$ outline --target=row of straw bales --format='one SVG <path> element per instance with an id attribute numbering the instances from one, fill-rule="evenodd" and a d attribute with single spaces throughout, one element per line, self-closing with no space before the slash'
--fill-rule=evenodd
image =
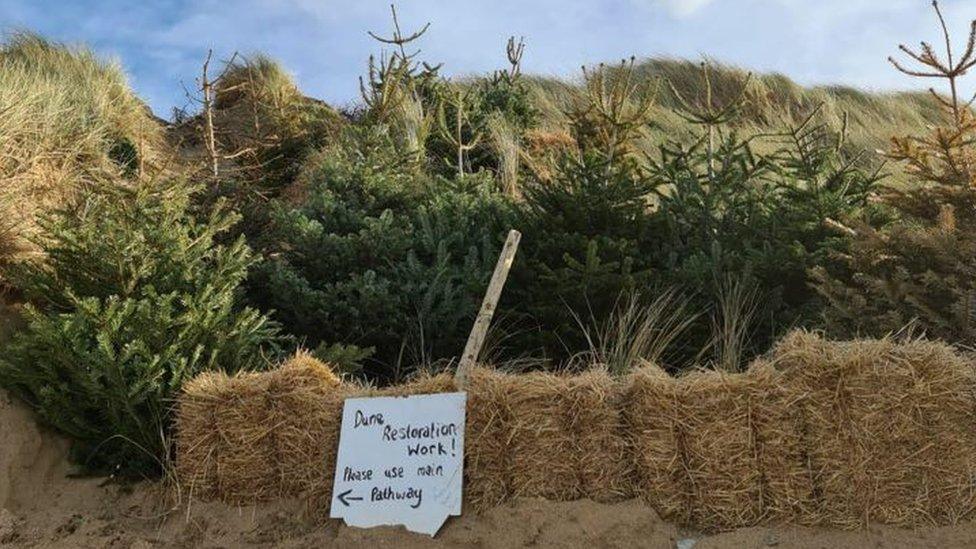
<path id="1" fill-rule="evenodd" d="M 833 342 L 799 331 L 785 338 L 773 351 L 739 375 L 705 370 L 675 378 L 652 366 L 620 379 L 598 369 L 572 375 L 545 373 L 509 374 L 486 368 L 476 369 L 469 379 L 466 435 L 465 498 L 468 510 L 487 509 L 515 497 L 534 496 L 557 500 L 587 498 L 603 502 L 640 496 L 668 520 L 711 530 L 775 522 L 858 527 L 873 521 L 900 525 L 947 524 L 970 517 L 976 507 L 976 379 L 973 364 L 944 344 L 921 341 L 897 343 L 889 340 Z M 328 511 L 343 401 L 348 396 L 433 393 L 455 390 L 450 375 L 428 376 L 395 388 L 376 390 L 339 381 L 327 367 L 307 356 L 298 356 L 272 372 L 231 377 L 207 373 L 186 386 L 178 412 L 177 470 L 189 496 L 245 504 L 281 497 L 304 497 L 314 510 Z"/>

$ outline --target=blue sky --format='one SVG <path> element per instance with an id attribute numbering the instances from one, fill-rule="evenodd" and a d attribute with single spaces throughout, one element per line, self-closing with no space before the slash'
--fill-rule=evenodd
<path id="1" fill-rule="evenodd" d="M 524 35 L 527 43 L 524 65 L 526 72 L 574 77 L 582 64 L 636 56 L 711 57 L 755 70 L 783 72 L 803 84 L 840 83 L 871 89 L 906 89 L 921 85 L 895 72 L 885 61 L 900 42 L 914 44 L 926 39 L 941 45 L 929 0 L 401 0 L 396 3 L 405 28 L 415 28 L 428 21 L 432 25 L 420 44 L 424 59 L 443 63 L 447 75 L 461 75 L 486 71 L 504 66 L 504 42 L 509 35 Z M 141 2 L 130 0 L 1 0 L 0 29 L 30 29 L 64 42 L 85 42 L 101 54 L 118 58 L 129 73 L 133 86 L 160 116 L 168 116 L 172 107 L 185 105 L 180 81 L 191 83 L 209 46 L 220 56 L 261 51 L 279 59 L 294 75 L 305 93 L 342 105 L 357 99 L 357 77 L 363 73 L 367 56 L 380 48 L 365 31 L 389 32 L 389 0 L 166 0 Z M 943 0 L 942 5 L 959 46 L 964 46 L 968 21 L 976 16 L 976 0 Z"/>

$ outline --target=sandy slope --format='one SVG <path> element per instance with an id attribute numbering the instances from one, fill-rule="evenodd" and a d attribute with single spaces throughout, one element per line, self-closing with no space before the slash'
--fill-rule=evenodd
<path id="1" fill-rule="evenodd" d="M 122 486 L 99 479 L 70 478 L 71 468 L 64 459 L 66 443 L 36 425 L 29 413 L 0 392 L 0 547 L 111 547 L 115 548 L 188 547 L 443 547 L 507 548 L 524 546 L 543 547 L 689 547 L 694 539 L 694 548 L 755 547 L 853 548 L 858 547 L 976 547 L 976 524 L 908 531 L 880 526 L 856 533 L 794 527 L 752 528 L 710 536 L 698 536 L 661 521 L 653 510 L 636 501 L 607 505 L 586 501 L 556 503 L 531 498 L 479 515 L 466 515 L 450 521 L 435 540 L 392 528 L 358 530 L 333 521 L 323 523 L 309 518 L 300 504 L 289 501 L 249 508 L 233 508 L 222 504 L 193 502 L 190 506 L 175 503 L 171 492 L 154 483 Z"/>

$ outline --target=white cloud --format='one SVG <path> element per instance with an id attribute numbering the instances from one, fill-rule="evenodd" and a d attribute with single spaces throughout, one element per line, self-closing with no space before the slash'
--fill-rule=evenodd
<path id="1" fill-rule="evenodd" d="M 674 17 L 681 18 L 689 17 L 699 12 L 713 2 L 713 0 L 656 0 L 656 3 L 664 6 Z"/>

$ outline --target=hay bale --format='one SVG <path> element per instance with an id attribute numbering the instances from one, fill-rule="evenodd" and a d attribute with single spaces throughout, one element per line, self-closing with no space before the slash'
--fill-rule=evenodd
<path id="1" fill-rule="evenodd" d="M 711 371 L 693 373 L 677 381 L 680 438 L 682 463 L 689 477 L 694 505 L 690 510 L 691 521 L 708 528 L 757 524 L 763 520 L 763 471 L 756 440 L 757 408 L 763 405 L 758 400 L 764 387 L 760 387 L 756 380 L 747 376 Z"/>
<path id="2" fill-rule="evenodd" d="M 346 398 L 366 396 L 387 396 L 436 393 L 455 390 L 452 377 L 446 374 L 421 376 L 407 384 L 380 390 L 342 382 L 329 367 L 306 353 L 299 353 L 274 370 L 260 373 L 246 373 L 231 377 L 217 373 L 200 375 L 185 386 L 177 414 L 177 471 L 182 483 L 190 489 L 193 496 L 208 499 L 216 498 L 230 503 L 245 504 L 282 497 L 302 497 L 314 509 L 328 511 L 335 469 L 343 406 Z"/>
<path id="3" fill-rule="evenodd" d="M 268 405 L 268 375 L 251 373 L 227 378 L 221 392 L 222 399 L 213 408 L 213 428 L 217 433 L 220 451 L 216 454 L 216 484 L 220 499 L 237 504 L 247 504 L 272 499 L 280 493 L 275 480 L 280 476 L 270 437 L 274 427 L 270 420 Z"/>
<path id="4" fill-rule="evenodd" d="M 565 395 L 570 389 L 569 377 L 540 372 L 506 376 L 508 406 L 511 411 L 510 438 L 512 495 L 518 497 L 539 497 L 560 501 L 579 499 L 582 491 L 577 473 L 578 433 L 573 431 L 568 424 L 571 416 Z"/>
<path id="5" fill-rule="evenodd" d="M 488 368 L 476 367 L 471 372 L 468 379 L 465 436 L 465 453 L 463 497 L 466 509 L 481 511 L 499 505 L 511 497 L 511 412 L 508 398 L 512 388 L 510 376 Z M 422 375 L 405 384 L 381 389 L 365 390 L 355 396 L 400 396 L 416 394 L 429 394 L 458 391 L 452 375 L 443 373 L 438 375 Z"/>
<path id="6" fill-rule="evenodd" d="M 467 452 L 467 499 L 474 508 L 483 509 L 496 505 L 512 497 L 542 497 L 553 500 L 572 500 L 584 497 L 604 501 L 627 497 L 631 492 L 629 478 L 631 461 L 621 432 L 623 425 L 621 414 L 619 385 L 604 371 L 592 371 L 572 376 L 538 372 L 520 375 L 507 374 L 480 367 L 472 376 L 468 390 L 469 398 L 466 446 Z"/>
<path id="7" fill-rule="evenodd" d="M 955 522 L 969 517 L 976 506 L 973 478 L 976 473 L 976 378 L 972 365 L 944 345 L 919 341 L 902 344 L 885 341 L 827 342 L 811 334 L 795 333 L 783 340 L 766 360 L 757 361 L 746 373 L 696 372 L 675 380 L 656 367 L 643 367 L 623 383 L 598 370 L 574 376 L 541 373 L 511 375 L 480 367 L 470 373 L 465 448 L 465 506 L 484 510 L 517 495 L 565 499 L 611 499 L 638 493 L 668 519 L 710 530 L 781 521 L 854 527 L 873 521 L 906 525 Z M 178 473 L 191 495 L 241 503 L 299 494 L 314 510 L 328 512 L 344 401 L 346 397 L 423 394 L 455 390 L 451 375 L 423 376 L 405 385 L 380 390 L 342 383 L 324 364 L 301 355 L 274 371 L 233 377 L 208 373 L 187 384 L 178 411 Z"/>
<path id="8" fill-rule="evenodd" d="M 812 525 L 822 523 L 823 505 L 809 457 L 809 434 L 804 422 L 804 418 L 797 405 L 797 396 L 783 381 L 770 362 L 760 359 L 750 365 L 747 375 L 757 380 L 755 386 L 763 405 L 754 413 L 757 450 L 756 454 L 763 474 L 764 489 L 762 495 L 762 505 L 765 520 Z"/>
<path id="9" fill-rule="evenodd" d="M 508 397 L 511 413 L 512 492 L 517 497 L 542 497 L 553 500 L 572 500 L 584 497 L 605 501 L 626 497 L 629 493 L 629 458 L 623 436 L 618 385 L 605 370 L 592 370 L 576 375 L 564 375 L 539 372 L 508 377 Z"/>
<path id="10" fill-rule="evenodd" d="M 184 386 L 175 417 L 176 431 L 176 471 L 182 488 L 190 497 L 208 500 L 218 498 L 219 494 L 216 479 L 218 456 L 223 449 L 221 440 L 215 427 L 216 407 L 227 399 L 226 390 L 228 386 L 226 375 L 221 373 L 205 373 L 196 377 Z"/>
<path id="11" fill-rule="evenodd" d="M 675 381 L 662 370 L 654 366 L 644 366 L 630 376 L 625 418 L 630 429 L 631 444 L 635 465 L 636 490 L 638 495 L 653 505 L 662 518 L 685 524 L 690 523 L 692 505 L 690 480 L 684 470 L 684 447 L 680 430 L 678 396 Z"/>
<path id="12" fill-rule="evenodd" d="M 329 367 L 307 354 L 298 354 L 276 370 L 266 373 L 268 397 L 266 401 L 269 424 L 273 429 L 269 436 L 271 452 L 276 462 L 276 467 L 265 472 L 270 476 L 278 473 L 274 481 L 279 487 L 281 495 L 294 496 L 315 492 L 323 495 L 327 501 L 331 501 L 331 490 L 344 400 L 354 389 L 342 383 Z"/>
<path id="13" fill-rule="evenodd" d="M 512 496 L 511 466 L 512 458 L 510 443 L 513 412 L 508 398 L 510 387 L 509 376 L 490 368 L 476 367 L 471 370 L 468 377 L 465 437 L 465 472 L 464 501 L 465 507 L 480 511 L 499 505 Z"/>
<path id="14" fill-rule="evenodd" d="M 976 450 L 974 374 L 972 365 L 943 343 L 920 341 L 897 343 L 890 340 L 864 340 L 832 343 L 810 333 L 796 332 L 784 339 L 771 353 L 775 365 L 796 396 L 797 406 L 804 418 L 809 456 L 824 506 L 823 522 L 851 529 L 874 521 L 900 525 L 950 524 L 971 516 L 976 503 Z"/>
<path id="15" fill-rule="evenodd" d="M 180 405 L 178 450 L 181 479 L 196 486 L 195 494 L 239 504 L 287 496 L 302 496 L 313 509 L 329 510 L 344 398 L 438 393 L 457 390 L 451 375 L 423 375 L 404 385 L 381 389 L 344 384 L 324 365 L 307 355 L 299 355 L 273 371 L 229 377 L 218 374 L 202 375 L 187 385 Z M 470 378 L 466 433 L 466 505 L 483 510 L 516 495 L 569 499 L 585 497 L 602 501 L 630 495 L 630 461 L 623 438 L 619 386 L 606 372 L 590 372 L 577 376 L 545 374 L 513 375 L 478 367 Z"/>
<path id="16" fill-rule="evenodd" d="M 646 367 L 632 375 L 627 417 L 631 430 L 639 495 L 651 503 L 664 518 L 710 530 L 752 525 L 793 516 L 811 504 L 810 475 L 801 459 L 800 439 L 788 411 L 788 397 L 769 368 L 757 367 L 739 375 L 701 370 L 674 380 L 657 367 Z"/>
<path id="17" fill-rule="evenodd" d="M 192 497 L 207 498 L 214 497 L 230 502 L 243 504 L 273 497 L 278 490 L 267 471 L 273 471 L 275 464 L 266 441 L 269 432 L 265 402 L 266 394 L 266 377 L 260 374 L 244 374 L 232 377 L 219 373 L 209 373 L 197 377 L 185 386 L 177 417 L 177 472 L 182 486 Z"/>
<path id="18" fill-rule="evenodd" d="M 177 414 L 177 474 L 192 496 L 206 499 L 217 498 L 232 503 L 243 504 L 306 492 L 323 484 L 322 470 L 334 465 L 335 444 L 329 442 L 337 439 L 343 399 L 347 389 L 326 365 L 305 354 L 299 354 L 275 370 L 261 373 L 246 373 L 231 377 L 218 373 L 200 375 L 185 386 Z M 331 490 L 331 473 L 326 487 Z"/>
<path id="19" fill-rule="evenodd" d="M 624 418 L 623 410 L 626 387 L 606 371 L 594 369 L 567 379 L 568 389 L 564 396 L 569 417 L 568 426 L 576 435 L 576 451 L 577 473 L 580 479 L 580 496 L 604 503 L 634 497 L 633 461 L 627 438 L 627 428 Z"/>

